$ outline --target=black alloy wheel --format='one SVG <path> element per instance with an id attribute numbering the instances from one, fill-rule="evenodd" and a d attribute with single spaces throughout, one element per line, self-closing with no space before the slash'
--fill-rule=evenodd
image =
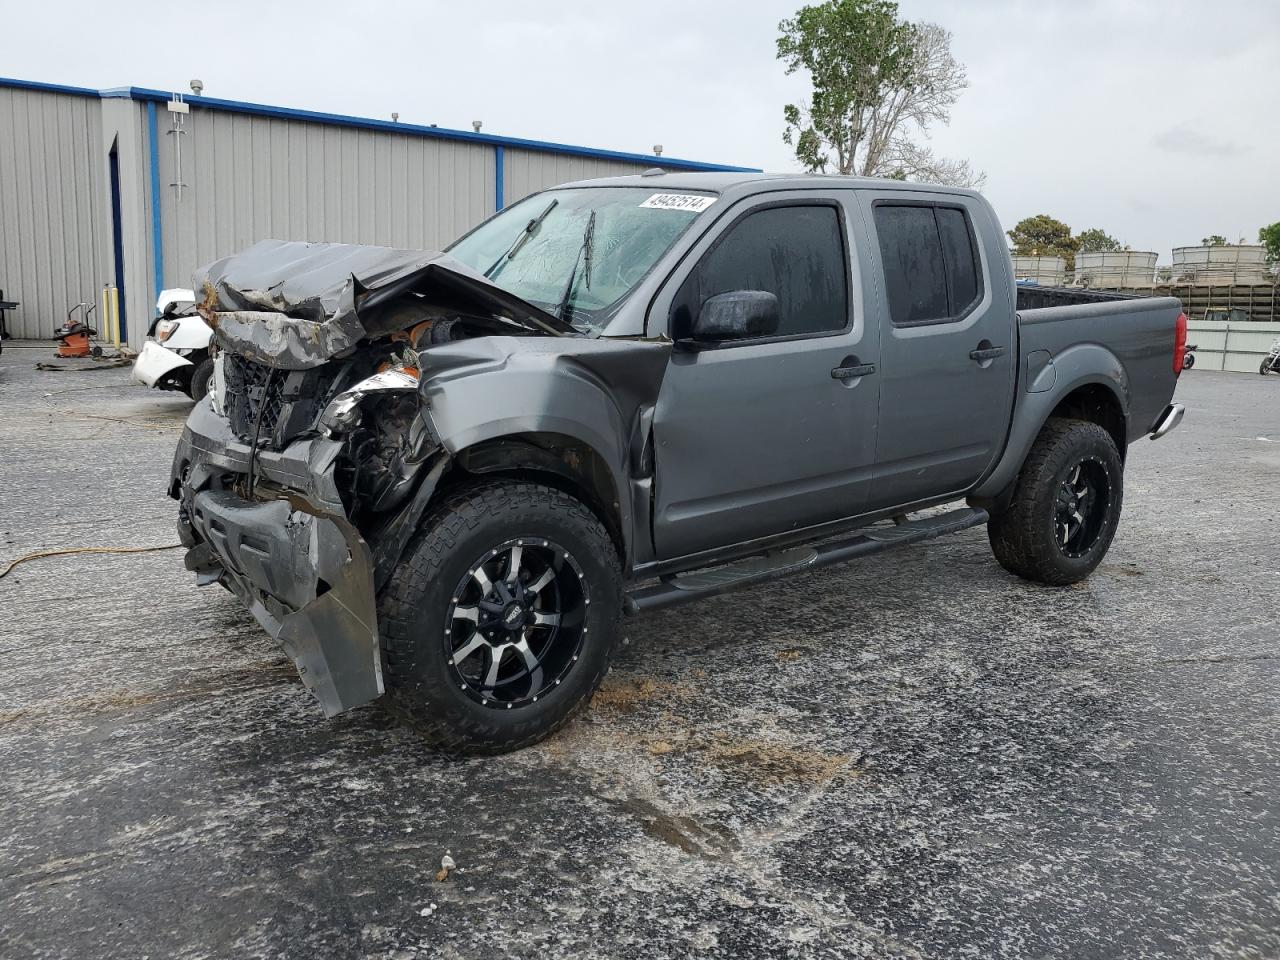
<path id="1" fill-rule="evenodd" d="M 1108 518 L 1111 491 L 1109 474 L 1099 457 L 1090 456 L 1073 465 L 1061 481 L 1057 490 L 1054 526 L 1057 544 L 1065 556 L 1076 560 L 1088 553 L 1098 541 Z"/>
<path id="2" fill-rule="evenodd" d="M 430 741 L 452 751 L 493 754 L 526 747 L 557 731 L 586 705 L 608 671 L 622 608 L 621 555 L 606 526 L 587 504 L 563 491 L 524 480 L 502 480 L 456 485 L 432 506 L 379 597 L 378 615 L 388 707 Z"/>
<path id="3" fill-rule="evenodd" d="M 1123 500 L 1123 462 L 1113 437 L 1099 424 L 1075 419 L 1053 418 L 1047 422 L 1027 455 L 1006 503 L 992 511 L 987 533 L 995 556 L 1004 568 L 1027 580 L 1059 587 L 1085 579 L 1103 559 L 1118 528 Z"/>
<path id="4" fill-rule="evenodd" d="M 519 539 L 502 543 L 475 561 L 455 588 L 445 620 L 444 651 L 460 689 L 486 707 L 505 710 L 536 702 L 549 690 L 559 685 L 578 659 L 589 630 L 586 614 L 591 601 L 582 567 L 563 547 L 548 540 Z"/>

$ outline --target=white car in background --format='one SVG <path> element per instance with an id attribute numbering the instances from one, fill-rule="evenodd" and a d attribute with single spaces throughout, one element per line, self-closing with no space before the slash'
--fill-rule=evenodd
<path id="1" fill-rule="evenodd" d="M 174 288 L 162 291 L 156 305 L 158 316 L 149 331 L 148 339 L 133 366 L 133 379 L 156 389 L 182 391 L 198 402 L 208 393 L 214 368 L 210 350 L 212 330 L 195 311 L 195 297 L 192 289 Z"/>

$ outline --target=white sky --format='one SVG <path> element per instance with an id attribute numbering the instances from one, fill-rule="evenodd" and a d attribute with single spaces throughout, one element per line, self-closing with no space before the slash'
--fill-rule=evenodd
<path id="1" fill-rule="evenodd" d="M 659 142 L 669 156 L 792 171 L 798 167 L 782 140 L 782 106 L 806 91 L 775 59 L 776 24 L 800 5 L 799 0 L 650 0 L 617 4 L 571 0 L 504 2 L 233 2 L 104 4 L 100 2 L 10 3 L 4 3 L 0 75 L 101 88 L 126 85 L 185 90 L 191 77 L 201 77 L 210 96 L 353 114 L 469 129 L 472 119 L 483 119 L 486 132 L 648 153 Z M 953 53 L 967 66 L 970 82 L 948 128 L 936 130 L 932 144 L 943 154 L 966 157 L 988 174 L 986 193 L 1007 227 L 1026 215 L 1049 212 L 1078 230 L 1098 225 L 1136 249 L 1156 250 L 1167 263 L 1170 249 L 1215 232 L 1254 243 L 1259 225 L 1280 220 L 1280 0 L 1043 0 L 1037 3 L 1014 0 L 901 0 L 904 16 L 938 22 L 954 33 Z"/>

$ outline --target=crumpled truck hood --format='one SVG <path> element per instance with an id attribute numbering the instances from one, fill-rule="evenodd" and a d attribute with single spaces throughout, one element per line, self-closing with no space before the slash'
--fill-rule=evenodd
<path id="1" fill-rule="evenodd" d="M 220 348 L 281 369 L 308 369 L 349 352 L 365 337 L 386 335 L 434 317 L 461 316 L 493 321 L 496 332 L 577 335 L 571 325 L 501 288 L 447 254 L 365 245 L 264 240 L 237 254 L 195 270 L 192 283 L 200 298 L 199 311 L 214 330 L 214 341 Z"/>

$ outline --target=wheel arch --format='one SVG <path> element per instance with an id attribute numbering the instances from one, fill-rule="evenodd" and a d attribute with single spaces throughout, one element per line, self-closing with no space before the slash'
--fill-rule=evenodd
<path id="1" fill-rule="evenodd" d="M 1123 464 L 1126 457 L 1127 445 L 1128 420 L 1120 399 L 1110 386 L 1101 382 L 1088 382 L 1078 386 L 1062 398 L 1045 419 L 1046 424 L 1052 418 L 1071 418 L 1095 423 L 1107 430 L 1115 443 Z"/>
<path id="2" fill-rule="evenodd" d="M 1114 440 L 1123 465 L 1126 457 L 1129 425 L 1124 398 L 1127 394 L 1125 378 L 1117 360 L 1117 369 L 1084 374 L 1052 391 L 1021 394 L 1004 454 L 991 472 L 968 496 L 970 505 L 999 510 L 1012 491 L 1013 486 L 1035 442 L 1051 419 L 1064 417 L 1085 420 L 1102 426 Z"/>
<path id="3" fill-rule="evenodd" d="M 568 434 L 551 431 L 532 431 L 491 437 L 474 443 L 457 451 L 436 495 L 445 490 L 477 479 L 502 477 L 540 482 L 560 490 L 582 501 L 604 524 L 625 568 L 630 548 L 626 532 L 628 519 L 615 474 L 607 459 L 588 442 Z"/>

